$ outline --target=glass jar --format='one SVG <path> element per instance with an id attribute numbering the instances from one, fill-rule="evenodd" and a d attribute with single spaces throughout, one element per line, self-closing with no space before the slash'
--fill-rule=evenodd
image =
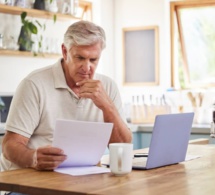
<path id="1" fill-rule="evenodd" d="M 3 34 L 0 34 L 0 49 L 3 49 Z"/>

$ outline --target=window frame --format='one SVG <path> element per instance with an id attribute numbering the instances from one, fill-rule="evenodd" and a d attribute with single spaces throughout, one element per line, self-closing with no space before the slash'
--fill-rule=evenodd
<path id="1" fill-rule="evenodd" d="M 200 84 L 196 85 L 190 83 L 190 79 L 188 66 L 186 53 L 185 50 L 186 50 L 183 36 L 181 31 L 182 31 L 181 23 L 178 11 L 181 8 L 187 8 L 202 7 L 215 6 L 215 0 L 203 0 L 205 1 L 197 0 L 199 1 L 193 0 L 195 1 L 178 1 L 170 2 L 170 38 L 171 46 L 170 44 L 171 50 L 171 86 L 175 88 L 179 86 L 176 85 L 178 85 L 176 81 L 177 76 L 175 75 L 179 72 L 176 72 L 177 66 L 176 68 L 175 60 L 176 56 L 175 53 L 178 48 L 176 47 L 175 38 L 176 30 L 175 26 L 178 25 L 178 29 L 179 39 L 181 44 L 182 58 L 185 72 L 185 79 L 186 85 L 188 88 L 205 87 L 215 87 L 215 85 L 213 84 Z"/>

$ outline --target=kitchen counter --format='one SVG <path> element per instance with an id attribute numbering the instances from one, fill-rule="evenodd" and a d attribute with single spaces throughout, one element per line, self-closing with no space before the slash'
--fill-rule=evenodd
<path id="1" fill-rule="evenodd" d="M 134 149 L 137 149 L 149 147 L 152 133 L 153 127 L 155 125 L 151 124 L 133 124 L 129 123 L 130 128 L 133 134 L 133 137 Z M 193 124 L 192 127 L 191 131 L 190 140 L 203 138 L 208 139 L 209 139 L 209 144 L 215 144 L 215 139 L 210 137 L 210 124 Z"/>
<path id="2" fill-rule="evenodd" d="M 129 123 L 130 129 L 131 127 L 132 132 L 152 132 L 153 128 L 153 125 L 155 124 L 135 124 Z M 210 124 L 193 124 L 192 127 L 191 133 L 194 134 L 210 134 Z"/>
<path id="3" fill-rule="evenodd" d="M 130 128 L 132 131 L 133 132 L 152 132 L 153 126 L 153 124 L 133 124 L 129 123 Z M 210 134 L 210 125 L 208 124 L 193 124 L 192 127 L 191 133 L 196 134 Z M 0 123 L 0 135 L 1 135 L 5 133 L 4 126 L 5 128 L 5 123 Z"/>
<path id="4" fill-rule="evenodd" d="M 130 128 L 133 134 L 133 137 L 134 149 L 137 149 L 149 147 L 153 128 L 153 124 L 133 124 L 129 123 Z M 211 144 L 215 144 L 215 139 L 211 138 L 210 137 L 210 124 L 194 124 L 193 123 L 190 137 L 191 141 L 192 139 L 205 138 L 209 139 L 209 143 Z M 4 127 L 5 127 L 5 123 L 0 123 L 0 137 L 2 137 L 3 136 L 5 132 Z M 0 146 L 1 144 L 1 139 L 0 141 Z"/>

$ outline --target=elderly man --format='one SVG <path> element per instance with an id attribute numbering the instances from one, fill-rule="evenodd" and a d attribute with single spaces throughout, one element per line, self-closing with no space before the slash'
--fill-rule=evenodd
<path id="1" fill-rule="evenodd" d="M 90 22 L 84 21 L 80 21 L 71 25 L 66 32 L 64 36 L 64 42 L 62 45 L 62 50 L 63 58 L 53 65 L 34 71 L 23 80 L 18 87 L 13 99 L 6 124 L 6 133 L 3 141 L 1 159 L 1 171 L 30 167 L 40 170 L 52 170 L 59 166 L 66 158 L 63 150 L 51 146 L 53 139 L 53 131 L 56 119 L 61 118 L 75 120 L 79 120 L 101 122 L 110 122 L 114 124 L 111 137 L 109 143 L 118 142 L 131 142 L 132 135 L 127 125 L 124 117 L 120 95 L 116 85 L 111 79 L 103 75 L 95 73 L 102 51 L 105 47 L 105 34 L 102 28 Z"/>

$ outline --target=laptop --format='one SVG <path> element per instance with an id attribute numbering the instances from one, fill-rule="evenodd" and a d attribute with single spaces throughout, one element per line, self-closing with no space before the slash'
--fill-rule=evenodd
<path id="1" fill-rule="evenodd" d="M 54 131 L 53 144 L 51 144 L 55 147 L 61 148 L 67 156 L 67 159 L 58 167 L 80 167 L 95 166 L 100 160 L 105 151 L 109 141 L 112 131 L 113 123 L 94 122 L 84 121 L 77 121 L 61 119 L 56 119 L 56 125 Z"/>
<path id="2" fill-rule="evenodd" d="M 149 148 L 148 157 L 138 157 L 133 159 L 133 169 L 150 169 L 164 166 L 169 165 L 176 164 L 185 160 L 191 129 L 194 116 L 194 112 L 190 113 L 171 114 L 159 115 L 156 116 Z"/>

